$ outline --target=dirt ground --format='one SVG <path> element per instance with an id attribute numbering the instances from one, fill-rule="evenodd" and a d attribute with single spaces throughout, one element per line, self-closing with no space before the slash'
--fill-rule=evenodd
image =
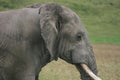
<path id="1" fill-rule="evenodd" d="M 120 45 L 106 44 L 93 44 L 93 48 L 95 53 L 95 55 L 98 61 L 99 59 L 100 61 L 103 60 L 113 61 L 117 63 L 118 62 L 120 61 Z"/>
<path id="2" fill-rule="evenodd" d="M 120 45 L 106 44 L 93 44 L 95 54 L 98 66 L 99 74 L 103 79 L 104 80 L 120 80 Z"/>

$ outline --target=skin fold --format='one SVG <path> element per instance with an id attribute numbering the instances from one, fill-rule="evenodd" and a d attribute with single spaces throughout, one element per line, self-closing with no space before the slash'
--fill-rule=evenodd
<path id="1" fill-rule="evenodd" d="M 0 80 L 38 80 L 38 76 L 40 72 L 40 71 L 45 65 L 53 60 L 58 60 L 56 59 L 60 58 L 71 64 L 75 65 L 78 70 L 81 74 L 81 76 L 82 80 L 93 80 L 85 71 L 80 65 L 81 64 L 86 64 L 95 75 L 97 75 L 97 71 L 96 62 L 91 44 L 90 44 L 87 32 L 80 19 L 78 15 L 74 12 L 68 8 L 54 3 L 48 3 L 44 4 L 37 4 L 31 5 L 25 8 L 21 9 L 8 11 L 0 12 Z"/>

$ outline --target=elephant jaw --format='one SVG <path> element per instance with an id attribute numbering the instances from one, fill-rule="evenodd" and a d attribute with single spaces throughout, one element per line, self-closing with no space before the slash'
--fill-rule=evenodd
<path id="1" fill-rule="evenodd" d="M 94 80 L 103 80 L 101 79 L 92 72 L 86 64 L 80 64 L 84 71 Z"/>

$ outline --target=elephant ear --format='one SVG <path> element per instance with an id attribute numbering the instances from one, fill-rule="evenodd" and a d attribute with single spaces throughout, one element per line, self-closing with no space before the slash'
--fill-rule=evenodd
<path id="1" fill-rule="evenodd" d="M 45 4 L 41 6 L 40 9 L 39 13 L 40 15 L 40 21 L 41 35 L 43 38 L 45 42 L 47 48 L 51 56 L 51 60 L 55 59 L 56 61 L 58 59 L 58 55 L 60 54 L 54 52 L 57 50 L 55 50 L 55 46 L 56 40 L 58 33 L 58 29 L 56 27 L 57 25 L 56 24 L 58 20 L 58 15 L 62 8 L 56 4 Z"/>

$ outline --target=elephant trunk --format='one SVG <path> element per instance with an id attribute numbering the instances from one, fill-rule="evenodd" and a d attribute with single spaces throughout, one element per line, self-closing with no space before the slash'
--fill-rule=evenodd
<path id="1" fill-rule="evenodd" d="M 88 62 L 79 63 L 75 64 L 76 66 L 76 67 L 81 74 L 81 79 L 84 80 L 101 80 L 98 76 L 97 78 L 97 73 L 98 73 L 97 69 L 96 62 L 94 55 L 93 49 L 89 47 L 89 53 L 91 54 L 87 55 L 87 60 L 86 61 Z"/>

